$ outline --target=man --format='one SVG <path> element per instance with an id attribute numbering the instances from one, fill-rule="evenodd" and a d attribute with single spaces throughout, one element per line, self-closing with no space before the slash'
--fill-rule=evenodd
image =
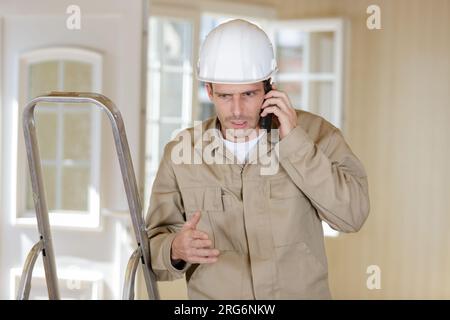
<path id="1" fill-rule="evenodd" d="M 265 93 L 264 87 L 277 69 L 272 46 L 266 34 L 258 27 L 244 20 L 233 20 L 216 27 L 206 38 L 201 51 L 198 66 L 198 78 L 206 83 L 208 94 L 215 106 L 217 117 L 204 121 L 199 127 L 187 129 L 166 146 L 153 187 L 147 222 L 152 258 L 152 266 L 159 280 L 172 280 L 186 275 L 189 299 L 330 299 L 322 225 L 322 219 L 335 229 L 344 232 L 357 232 L 366 219 L 369 211 L 368 185 L 364 168 L 348 146 L 339 130 L 319 116 L 294 109 L 287 95 L 275 88 Z M 273 119 L 270 132 L 261 129 L 260 118 L 269 116 Z M 258 161 L 264 158 L 278 161 L 275 170 L 264 171 L 268 161 Z M 179 145 L 187 145 L 191 148 L 183 153 L 189 161 L 180 161 Z M 199 153 L 203 160 L 208 153 L 215 161 L 199 161 L 193 160 Z M 197 129 L 207 134 L 195 135 Z M 211 145 L 203 143 L 213 137 Z"/>

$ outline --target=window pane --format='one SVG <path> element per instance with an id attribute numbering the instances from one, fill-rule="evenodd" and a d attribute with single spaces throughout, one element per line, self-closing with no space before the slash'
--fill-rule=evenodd
<path id="1" fill-rule="evenodd" d="M 163 37 L 162 47 L 163 59 L 163 64 L 174 65 L 182 65 L 187 60 L 188 63 L 190 63 L 191 57 L 191 45 L 192 41 L 191 28 L 191 24 L 186 22 L 182 22 L 165 20 L 163 23 L 162 33 Z"/>
<path id="2" fill-rule="evenodd" d="M 334 107 L 333 102 L 333 82 L 311 82 L 309 86 L 310 95 L 309 96 L 310 101 L 309 102 L 310 111 L 320 115 L 329 121 L 333 121 L 333 114 L 332 112 Z"/>
<path id="3" fill-rule="evenodd" d="M 74 113 L 66 112 L 64 115 L 64 159 L 79 160 L 90 160 L 91 136 L 91 113 L 87 110 L 86 112 Z"/>
<path id="4" fill-rule="evenodd" d="M 42 163 L 49 210 L 59 212 L 67 210 L 93 214 L 98 213 L 87 211 L 92 207 L 89 201 L 89 192 L 90 186 L 97 187 L 97 177 L 93 180 L 92 170 L 98 171 L 91 162 L 93 154 L 92 145 L 101 129 L 97 119 L 96 110 L 88 103 L 82 104 L 40 103 L 35 113 L 36 129 Z M 48 48 L 50 53 L 45 59 L 54 59 L 50 61 L 36 61 L 41 58 L 38 52 L 30 52 L 29 59 L 24 56 L 26 67 L 23 73 L 27 74 L 26 83 L 26 99 L 53 91 L 84 92 L 92 92 L 99 79 L 93 78 L 102 75 L 93 73 L 96 67 L 101 67 L 101 62 L 97 54 L 75 50 L 69 52 L 70 48 Z M 28 176 L 26 184 L 19 190 L 24 190 L 18 194 L 25 203 L 21 206 L 34 211 L 33 197 L 27 164 L 20 177 Z"/>
<path id="5" fill-rule="evenodd" d="M 64 167 L 62 171 L 62 210 L 73 210 L 88 211 L 88 199 L 89 177 L 90 173 L 88 168 Z"/>
<path id="6" fill-rule="evenodd" d="M 92 91 L 92 67 L 90 64 L 86 63 L 71 61 L 63 61 L 64 79 L 63 90 L 68 91 L 88 92 Z"/>
<path id="7" fill-rule="evenodd" d="M 56 160 L 57 136 L 57 113 L 40 111 L 39 108 L 36 108 L 35 116 L 37 136 L 40 155 L 42 160 Z"/>
<path id="8" fill-rule="evenodd" d="M 181 128 L 181 124 L 169 124 L 165 123 L 167 124 L 161 124 L 159 130 L 159 143 L 160 157 L 162 156 L 164 149 L 165 145 L 178 133 L 178 129 Z"/>
<path id="9" fill-rule="evenodd" d="M 275 39 L 277 56 L 278 67 L 280 72 L 304 72 L 304 56 L 305 36 L 304 32 L 294 30 L 284 29 L 276 33 L 276 41 Z"/>
<path id="10" fill-rule="evenodd" d="M 45 62 L 33 64 L 29 66 L 29 94 L 28 99 L 30 99 L 40 95 L 59 90 L 58 83 L 58 61 L 52 61 L 50 62 Z"/>
<path id="11" fill-rule="evenodd" d="M 334 32 L 311 32 L 310 35 L 310 72 L 333 72 L 334 70 L 333 66 L 334 48 Z"/>
<path id="12" fill-rule="evenodd" d="M 56 209 L 56 170 L 55 166 L 43 166 L 43 178 L 47 204 L 48 210 L 51 211 Z M 34 211 L 35 209 L 32 193 L 31 180 L 28 167 L 27 169 L 27 196 L 26 209 Z"/>
<path id="13" fill-rule="evenodd" d="M 294 108 L 299 109 L 303 109 L 302 103 L 303 89 L 302 83 L 299 81 L 295 81 L 297 82 L 281 82 L 277 83 L 277 87 L 282 91 L 285 91 L 288 95 L 291 102 Z"/>
<path id="14" fill-rule="evenodd" d="M 161 80 L 160 117 L 177 117 L 181 118 L 182 114 L 183 94 L 183 75 L 179 73 L 173 73 L 163 72 L 161 75 Z"/>
<path id="15" fill-rule="evenodd" d="M 173 19 L 153 17 L 150 20 L 150 25 L 151 35 L 149 52 L 151 63 L 158 61 L 165 65 L 182 66 L 185 62 L 191 65 L 192 47 L 192 26 L 190 22 Z"/>
<path id="16" fill-rule="evenodd" d="M 152 180 L 159 163 L 159 158 L 162 154 L 166 143 L 171 139 L 173 131 L 181 127 L 181 123 L 187 123 L 191 121 L 192 106 L 193 66 L 192 48 L 193 44 L 193 21 L 184 18 L 164 16 L 166 17 L 151 16 L 149 24 L 149 39 L 148 56 L 149 60 L 147 96 L 146 137 L 146 163 L 145 167 L 146 181 L 145 191 L 148 195 L 150 188 L 149 184 Z M 145 202 L 144 206 L 149 205 Z"/>

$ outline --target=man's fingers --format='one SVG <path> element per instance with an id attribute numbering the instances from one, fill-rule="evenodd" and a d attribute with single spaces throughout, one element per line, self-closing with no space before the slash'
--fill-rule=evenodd
<path id="1" fill-rule="evenodd" d="M 193 254 L 192 258 L 205 257 L 216 257 L 220 254 L 219 250 L 215 249 L 193 249 Z"/>
<path id="2" fill-rule="evenodd" d="M 265 99 L 261 107 L 263 109 L 266 107 L 273 105 L 278 105 L 283 102 L 280 98 L 272 97 L 271 98 Z"/>
<path id="3" fill-rule="evenodd" d="M 291 107 L 292 109 L 292 105 L 288 96 L 285 92 L 276 90 L 272 90 L 265 95 L 265 99 L 276 98 L 283 100 L 287 107 Z"/>
<path id="4" fill-rule="evenodd" d="M 196 239 L 205 240 L 209 239 L 209 238 L 208 234 L 202 231 L 198 230 L 192 230 L 190 234 L 190 236 L 192 239 Z"/>
<path id="5" fill-rule="evenodd" d="M 196 229 L 194 228 L 196 228 L 201 216 L 200 211 L 196 211 L 187 222 L 183 225 L 182 230 Z"/>
<path id="6" fill-rule="evenodd" d="M 218 258 L 216 257 L 195 257 L 188 262 L 193 263 L 197 263 L 201 264 L 210 263 L 214 263 L 218 261 Z"/>
<path id="7" fill-rule="evenodd" d="M 209 240 L 205 240 L 197 239 L 196 240 L 192 240 L 191 245 L 194 248 L 211 248 L 212 246 L 212 241 L 208 239 Z"/>
<path id="8" fill-rule="evenodd" d="M 290 111 L 288 110 L 292 109 L 287 103 L 286 105 L 286 101 L 279 97 L 272 97 L 265 100 L 261 108 L 263 109 L 268 107 L 271 106 L 277 106 L 283 111 Z"/>
<path id="9" fill-rule="evenodd" d="M 275 115 L 279 118 L 281 116 L 282 112 L 280 108 L 274 106 L 264 107 L 263 111 L 260 116 L 263 117 L 270 113 L 276 114 Z"/>

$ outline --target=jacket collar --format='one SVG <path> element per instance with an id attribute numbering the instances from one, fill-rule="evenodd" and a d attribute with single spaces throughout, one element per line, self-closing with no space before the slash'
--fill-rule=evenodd
<path id="1" fill-rule="evenodd" d="M 194 147 L 197 152 L 201 150 L 204 155 L 206 152 L 210 153 L 214 158 L 222 163 L 229 164 L 237 164 L 242 167 L 246 164 L 240 163 L 234 154 L 226 148 L 223 140 L 223 136 L 221 132 L 221 126 L 220 121 L 216 115 L 214 118 L 207 119 L 197 126 L 194 127 L 194 132 L 197 132 L 197 134 L 194 133 Z M 247 164 L 256 164 L 261 157 L 266 157 L 271 154 L 275 146 L 279 139 L 277 130 L 272 130 L 268 133 L 265 131 L 255 147 L 250 151 Z M 271 129 L 278 129 L 278 128 L 273 120 Z"/>

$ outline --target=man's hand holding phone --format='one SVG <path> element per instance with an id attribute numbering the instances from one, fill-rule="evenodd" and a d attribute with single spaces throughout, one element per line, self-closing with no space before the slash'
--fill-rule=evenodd
<path id="1" fill-rule="evenodd" d="M 266 115 L 270 114 L 274 114 L 277 118 L 280 125 L 279 128 L 280 139 L 282 139 L 290 133 L 297 125 L 297 115 L 295 109 L 293 108 L 289 98 L 285 92 L 280 91 L 276 90 L 275 85 L 272 85 L 272 90 L 265 94 L 265 100 L 261 108 L 262 110 L 260 117 L 268 116 Z"/>

